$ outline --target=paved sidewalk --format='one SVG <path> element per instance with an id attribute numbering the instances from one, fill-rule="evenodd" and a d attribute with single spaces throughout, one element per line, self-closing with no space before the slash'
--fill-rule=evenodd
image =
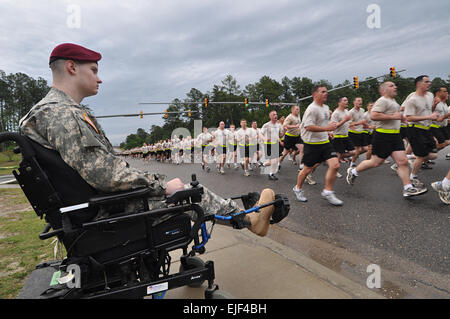
<path id="1" fill-rule="evenodd" d="M 304 255 L 267 237 L 259 237 L 246 230 L 235 230 L 230 227 L 216 225 L 213 230 L 212 237 L 206 246 L 207 252 L 199 257 L 205 261 L 210 260 L 214 261 L 216 277 L 215 283 L 219 285 L 220 289 L 228 292 L 236 298 L 243 299 L 298 299 L 323 298 L 340 299 L 361 298 L 368 299 L 382 298 L 384 297 L 359 284 L 354 282 L 335 272 L 321 265 Z M 194 299 L 203 299 L 206 282 L 199 288 L 182 287 L 167 292 L 166 298 Z M 178 271 L 179 263 L 179 256 L 173 258 L 172 272 Z"/>

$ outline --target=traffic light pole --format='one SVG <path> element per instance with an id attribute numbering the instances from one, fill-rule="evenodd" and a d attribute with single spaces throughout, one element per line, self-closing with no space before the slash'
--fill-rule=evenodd
<path id="1" fill-rule="evenodd" d="M 276 106 L 285 105 L 297 105 L 301 101 L 309 99 L 313 97 L 313 94 L 305 97 L 299 98 L 296 103 L 276 102 L 270 102 L 270 105 L 278 105 Z M 208 101 L 208 105 L 211 104 L 233 104 L 241 105 L 245 103 L 239 101 L 237 102 L 228 102 L 212 101 Z M 373 80 L 383 78 L 391 74 L 385 74 L 377 77 L 371 77 L 366 79 L 362 81 L 358 80 L 359 84 Z M 174 102 L 141 102 L 140 105 L 165 104 L 174 104 Z M 340 89 L 353 86 L 353 83 L 347 85 L 338 87 L 328 90 L 328 92 L 332 92 Z M 248 101 L 248 104 L 255 105 L 266 105 L 266 102 L 252 102 Z M 203 102 L 176 102 L 182 104 L 203 104 Z M 396 71 L 397 74 L 406 71 L 406 69 L 402 70 Z"/>
<path id="2" fill-rule="evenodd" d="M 156 115 L 175 114 L 182 114 L 184 113 L 189 114 L 189 111 L 185 111 L 179 112 L 173 111 L 175 112 L 153 112 L 141 113 L 123 114 L 109 115 L 105 115 L 95 116 L 95 118 L 105 118 L 124 117 L 132 117 L 148 115 Z M 199 113 L 196 111 L 190 111 L 191 114 L 195 113 Z"/>
<path id="3" fill-rule="evenodd" d="M 200 113 L 196 111 L 187 111 L 177 112 L 158 112 L 126 114 L 104 115 L 96 116 L 96 118 L 102 118 L 125 117 L 133 117 L 146 115 L 173 114 L 181 114 L 185 113 L 187 114 Z M 249 102 L 246 97 L 244 104 L 243 101 L 238 102 L 226 101 L 228 102 L 210 101 L 208 99 L 207 103 L 212 105 L 217 104 L 222 104 L 241 105 L 243 104 L 246 108 L 248 104 L 257 105 L 268 105 L 268 99 L 264 102 Z M 164 105 L 181 104 L 186 105 L 193 104 L 202 105 L 203 102 L 194 101 L 192 102 L 142 102 L 138 104 L 143 105 Z M 274 106 L 291 105 L 298 105 L 299 102 L 309 99 L 313 97 L 313 94 L 302 98 L 297 98 L 296 103 L 274 102 L 270 102 L 270 105 Z M 376 79 L 383 78 L 391 74 L 385 74 L 377 77 L 371 77 L 361 81 L 358 80 L 358 84 L 366 82 Z M 352 82 L 350 84 L 338 87 L 328 90 L 328 92 L 336 91 L 343 88 L 355 86 Z M 404 70 L 394 71 L 397 74 L 406 71 L 405 68 Z M 245 105 L 246 101 L 247 105 Z"/>

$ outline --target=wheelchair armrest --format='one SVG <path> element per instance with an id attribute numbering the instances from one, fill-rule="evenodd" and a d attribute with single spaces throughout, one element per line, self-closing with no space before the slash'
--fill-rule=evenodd
<path id="1" fill-rule="evenodd" d="M 148 198 L 150 195 L 150 190 L 147 188 L 142 188 L 131 191 L 117 193 L 109 195 L 103 195 L 92 197 L 89 201 L 89 206 L 99 206 L 107 204 L 112 204 L 117 202 L 121 202 L 125 200 L 140 198 Z"/>
<path id="2" fill-rule="evenodd" d="M 173 204 L 180 203 L 189 199 L 194 203 L 196 202 L 200 202 L 201 200 L 201 196 L 204 192 L 203 187 L 194 187 L 192 188 L 187 189 L 179 191 L 178 191 L 167 197 L 166 202 L 168 204 Z"/>

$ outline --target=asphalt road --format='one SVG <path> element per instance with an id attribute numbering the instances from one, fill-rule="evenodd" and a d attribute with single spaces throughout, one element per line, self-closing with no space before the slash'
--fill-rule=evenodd
<path id="1" fill-rule="evenodd" d="M 435 165 L 429 170 L 421 170 L 419 178 L 428 185 L 429 191 L 421 196 L 407 199 L 403 198 L 401 182 L 389 164 L 361 173 L 353 187 L 344 182 L 347 165 L 341 167 L 341 173 L 344 177 L 337 180 L 335 186 L 336 196 L 345 202 L 341 208 L 332 206 L 320 196 L 324 181 L 325 166 L 320 166 L 314 174 L 317 184 L 312 186 L 305 184 L 304 189 L 309 202 L 301 203 L 296 201 L 292 189 L 296 182 L 298 168 L 286 159 L 282 166 L 278 181 L 269 181 L 267 176 L 254 171 L 250 177 L 244 177 L 242 170 L 226 169 L 226 175 L 220 175 L 213 169 L 209 174 L 202 170 L 200 164 L 189 164 L 175 165 L 153 161 L 144 163 L 140 160 L 127 160 L 133 167 L 166 174 L 169 179 L 178 177 L 186 182 L 190 181 L 191 174 L 195 174 L 201 183 L 225 198 L 269 187 L 274 189 L 276 193 L 284 193 L 288 195 L 291 205 L 290 215 L 269 233 L 270 237 L 301 251 L 322 264 L 363 284 L 368 277 L 367 266 L 371 264 L 379 265 L 381 269 L 383 294 L 392 298 L 450 298 L 450 206 L 443 204 L 434 190 L 430 187 L 431 182 L 443 179 L 450 166 L 450 161 L 445 159 L 445 154 L 450 151 L 450 147 L 440 153 Z"/>

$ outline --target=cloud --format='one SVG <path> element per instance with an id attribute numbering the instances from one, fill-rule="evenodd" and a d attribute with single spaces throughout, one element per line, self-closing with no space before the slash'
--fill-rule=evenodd
<path id="1" fill-rule="evenodd" d="M 356 0 L 319 2 L 310 0 L 296 1 L 255 0 L 251 1 L 199 0 L 143 1 L 39 0 L 0 0 L 0 69 L 10 73 L 23 72 L 34 77 L 41 76 L 51 82 L 48 58 L 53 47 L 62 42 L 75 42 L 102 53 L 103 58 L 100 62 L 100 76 L 103 81 L 99 94 L 82 102 L 91 106 L 96 114 L 138 113 L 143 107 L 138 102 L 165 101 L 181 98 L 194 87 L 205 93 L 229 74 L 235 76 L 242 88 L 266 75 L 281 81 L 282 77 L 307 76 L 314 80 L 327 79 L 336 84 L 357 75 L 361 78 L 386 74 L 390 66 L 407 69 L 406 76 L 413 76 L 423 73 L 446 78 L 448 74 L 449 38 L 450 23 L 447 13 L 448 5 L 446 0 L 433 1 L 433 5 L 417 1 L 376 1 L 381 9 L 381 29 L 368 29 L 366 7 L 374 2 Z M 101 119 L 101 124 L 113 143 L 118 143 L 139 127 L 147 129 L 153 124 L 163 124 L 161 117 L 149 117 L 143 119 Z M 76 5 L 80 7 L 81 29 L 67 27 L 68 5 Z M 145 106 L 145 111 L 163 111 L 164 105 Z"/>

